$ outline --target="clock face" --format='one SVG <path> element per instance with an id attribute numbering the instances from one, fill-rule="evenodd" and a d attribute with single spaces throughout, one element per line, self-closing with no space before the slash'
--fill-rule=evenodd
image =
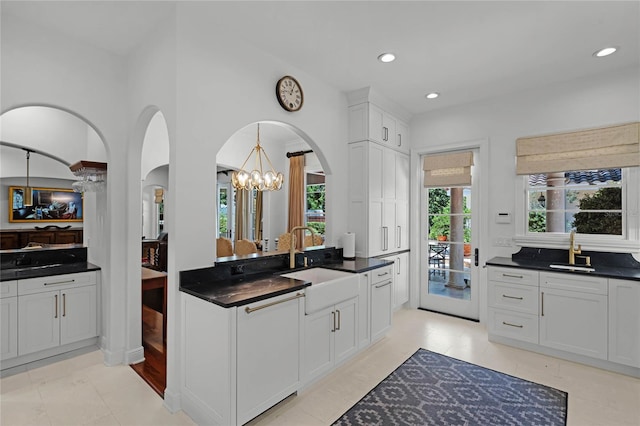
<path id="1" fill-rule="evenodd" d="M 276 86 L 276 93 L 278 101 L 283 108 L 289 111 L 297 111 L 302 107 L 304 99 L 302 89 L 297 81 L 292 76 L 283 76 L 278 82 Z"/>

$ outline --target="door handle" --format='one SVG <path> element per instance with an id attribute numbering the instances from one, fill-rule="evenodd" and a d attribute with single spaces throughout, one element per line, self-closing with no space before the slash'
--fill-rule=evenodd
<path id="1" fill-rule="evenodd" d="M 477 267 L 479 264 L 479 249 L 477 248 L 475 248 L 474 253 L 474 265 Z"/>

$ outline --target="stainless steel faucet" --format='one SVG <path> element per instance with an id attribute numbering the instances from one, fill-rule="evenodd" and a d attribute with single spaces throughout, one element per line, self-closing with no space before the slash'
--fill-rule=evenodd
<path id="1" fill-rule="evenodd" d="M 313 228 L 306 226 L 296 226 L 291 229 L 290 234 L 290 269 L 295 268 L 295 249 L 296 243 L 295 230 L 306 229 L 311 231 L 312 235 L 314 234 L 318 235 L 317 231 Z"/>
<path id="2" fill-rule="evenodd" d="M 574 247 L 575 235 L 575 231 L 571 231 L 570 236 L 569 258 L 569 264 L 574 265 L 575 263 L 575 255 L 577 254 L 581 254 L 581 245 L 579 244 L 576 250 Z"/>

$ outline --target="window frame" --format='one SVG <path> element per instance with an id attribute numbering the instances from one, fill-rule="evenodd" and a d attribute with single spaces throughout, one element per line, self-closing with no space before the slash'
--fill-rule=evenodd
<path id="1" fill-rule="evenodd" d="M 640 167 L 628 167 L 622 169 L 623 226 L 622 235 L 578 234 L 578 241 L 585 250 L 590 250 L 620 252 L 637 252 L 640 248 L 640 192 L 631 188 L 640 188 Z M 516 183 L 516 194 L 515 198 L 516 210 L 515 218 L 516 232 L 514 243 L 519 246 L 567 249 L 569 237 L 569 233 L 533 233 L 528 231 L 528 183 L 529 175 L 517 176 Z"/>

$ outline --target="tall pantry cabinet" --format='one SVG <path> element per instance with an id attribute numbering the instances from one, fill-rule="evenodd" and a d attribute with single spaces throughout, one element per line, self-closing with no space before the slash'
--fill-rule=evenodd
<path id="1" fill-rule="evenodd" d="M 408 126 L 404 121 L 376 104 L 381 99 L 368 88 L 349 94 L 349 197 L 348 230 L 355 233 L 356 241 L 355 255 L 359 257 L 376 257 L 394 259 L 396 254 L 409 250 L 409 168 L 410 164 Z M 396 275 L 394 282 L 394 293 L 408 294 L 408 273 Z M 401 270 L 409 272 L 408 264 L 402 264 Z"/>

